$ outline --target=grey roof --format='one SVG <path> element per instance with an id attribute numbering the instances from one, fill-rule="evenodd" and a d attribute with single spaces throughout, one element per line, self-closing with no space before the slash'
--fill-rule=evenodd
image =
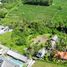
<path id="1" fill-rule="evenodd" d="M 18 67 L 20 66 L 16 65 L 15 64 L 8 61 L 4 60 L 1 66 L 2 67 Z"/>
<path id="2" fill-rule="evenodd" d="M 25 56 L 19 54 L 13 51 L 9 50 L 8 50 L 7 54 L 11 56 L 24 62 L 27 62 L 28 58 Z"/>
<path id="3" fill-rule="evenodd" d="M 1 66 L 3 62 L 3 61 L 0 57 L 0 67 L 1 67 Z"/>
<path id="4" fill-rule="evenodd" d="M 9 29 L 9 27 L 8 26 L 4 26 L 0 25 L 0 34 L 2 34 L 8 32 L 12 32 L 13 30 L 14 29 Z M 1 3 L 1 2 L 0 1 L 0 3 Z"/>
<path id="5" fill-rule="evenodd" d="M 6 58 L 0 57 L 0 67 L 19 67 L 19 65 L 15 64 L 13 62 L 9 62 L 11 61 L 4 59 Z"/>

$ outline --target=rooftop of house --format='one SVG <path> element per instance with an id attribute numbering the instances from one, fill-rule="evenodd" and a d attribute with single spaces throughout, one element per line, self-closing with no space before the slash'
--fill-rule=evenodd
<path id="1" fill-rule="evenodd" d="M 9 61 L 4 59 L 5 58 L 0 58 L 0 67 L 20 67 L 20 66 L 13 63 Z"/>
<path id="2" fill-rule="evenodd" d="M 67 60 L 67 52 L 59 51 L 57 51 L 55 55 L 55 57 L 59 57 L 57 58 L 62 59 Z"/>
<path id="3" fill-rule="evenodd" d="M 27 62 L 28 58 L 26 56 L 18 54 L 18 53 L 11 50 L 8 50 L 7 53 L 8 55 L 13 57 L 17 59 L 22 61 L 23 62 Z"/>
<path id="4" fill-rule="evenodd" d="M 27 57 L 16 52 L 11 50 L 8 48 L 0 44 L 0 55 L 4 55 L 5 54 L 15 58 L 22 61 L 23 62 L 27 62 L 28 58 Z"/>
<path id="5" fill-rule="evenodd" d="M 0 57 L 2 57 L 5 58 L 6 60 L 3 60 L 3 62 L 1 62 L 2 60 L 0 61 L 0 64 L 1 66 L 0 67 L 22 67 L 24 65 L 24 62 L 28 67 L 31 67 L 35 62 L 34 60 L 31 59 L 29 59 L 26 56 L 20 54 L 14 51 L 10 50 L 8 47 L 6 47 L 0 44 Z M 17 63 L 18 65 L 16 65 Z M 3 57 L 4 54 L 4 57 Z M 11 63 L 11 62 L 13 62 Z M 18 66 L 18 65 L 20 65 Z M 5 55 L 6 55 L 6 56 Z M 8 61 L 9 60 L 9 61 Z"/>
<path id="6" fill-rule="evenodd" d="M 2 34 L 6 32 L 9 32 L 14 31 L 7 26 L 4 26 L 0 25 L 0 34 Z"/>

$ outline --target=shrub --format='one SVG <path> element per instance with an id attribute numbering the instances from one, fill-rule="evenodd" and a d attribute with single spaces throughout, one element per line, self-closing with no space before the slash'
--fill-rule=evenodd
<path id="1" fill-rule="evenodd" d="M 17 1 L 19 0 L 2 0 L 2 3 L 12 3 Z"/>
<path id="2" fill-rule="evenodd" d="M 37 5 L 44 5 L 48 6 L 52 4 L 53 0 L 24 0 L 24 3 Z"/>
<path id="3" fill-rule="evenodd" d="M 1 9 L 0 10 L 0 18 L 4 18 L 7 13 L 7 9 L 5 8 Z"/>

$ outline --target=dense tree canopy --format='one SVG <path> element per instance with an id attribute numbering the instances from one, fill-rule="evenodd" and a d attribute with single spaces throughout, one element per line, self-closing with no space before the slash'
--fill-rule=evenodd
<path id="1" fill-rule="evenodd" d="M 5 3 L 9 3 L 18 2 L 20 0 L 3 0 L 0 2 Z"/>
<path id="2" fill-rule="evenodd" d="M 25 2 L 25 3 L 37 5 L 46 5 L 47 6 L 52 4 L 53 0 L 24 0 Z"/>

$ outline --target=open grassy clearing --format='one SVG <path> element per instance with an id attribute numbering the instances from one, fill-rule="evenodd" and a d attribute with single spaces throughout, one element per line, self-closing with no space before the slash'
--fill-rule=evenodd
<path id="1" fill-rule="evenodd" d="M 28 20 L 31 21 L 35 21 L 35 22 L 39 21 L 42 22 L 48 20 L 46 19 L 51 19 L 49 20 L 53 19 L 53 23 L 54 21 L 57 22 L 58 22 L 58 18 L 60 22 L 61 20 L 62 22 L 62 18 L 65 19 L 67 14 L 67 11 L 66 13 L 67 7 L 66 8 L 67 4 L 67 0 L 58 0 L 60 1 L 56 0 L 53 0 L 53 5 L 49 6 L 40 6 L 34 5 L 24 4 L 19 2 L 19 5 L 18 3 L 12 6 L 12 7 L 8 12 L 5 19 L 8 18 L 15 16 L 19 16 L 19 18 L 23 18 L 23 17 Z M 8 5 L 6 5 L 7 7 L 8 9 Z M 13 6 L 14 6 L 14 7 L 13 8 Z M 63 10 L 60 10 L 61 9 Z M 4 20 L 4 19 L 3 18 L 3 20 Z"/>
<path id="2" fill-rule="evenodd" d="M 65 66 L 61 64 L 62 65 L 52 63 L 40 61 L 36 61 L 36 63 L 32 66 L 35 67 L 67 67 Z"/>
<path id="3" fill-rule="evenodd" d="M 14 6 L 13 8 L 9 10 L 9 12 L 6 14 L 6 17 L 2 21 L 6 22 L 6 23 L 9 21 L 9 18 L 11 20 L 11 19 L 16 19 L 17 18 L 17 21 L 18 19 L 22 19 L 25 18 L 27 21 L 32 21 L 32 22 L 49 22 L 49 20 L 52 20 L 52 22 L 53 22 L 57 24 L 57 23 L 62 21 L 62 22 L 67 19 L 66 15 L 67 16 L 67 13 L 66 10 L 67 10 L 67 7 L 66 6 L 67 6 L 67 3 L 66 3 L 67 1 L 65 0 L 65 1 L 62 0 L 62 1 L 61 0 L 58 1 L 58 0 L 54 0 L 53 5 L 50 6 L 37 6 L 37 5 L 22 4 L 21 3 Z M 6 19 L 8 19 L 6 20 Z M 18 21 L 18 22 L 20 22 Z M 17 17 L 18 17 L 18 18 Z M 66 23 L 65 24 L 66 24 Z"/>
<path id="4" fill-rule="evenodd" d="M 20 18 L 23 17 L 30 21 L 34 21 L 37 22 L 35 21 L 39 22 L 37 21 L 41 22 L 46 21 L 48 19 L 52 18 L 57 11 L 57 9 L 56 8 L 52 6 L 51 8 L 51 6 L 49 7 L 44 6 L 46 7 L 43 6 L 39 6 L 25 5 L 21 5 L 17 7 L 12 11 L 8 14 L 6 18 L 10 16 L 12 17 L 16 15 L 16 16 L 20 16 Z"/>

